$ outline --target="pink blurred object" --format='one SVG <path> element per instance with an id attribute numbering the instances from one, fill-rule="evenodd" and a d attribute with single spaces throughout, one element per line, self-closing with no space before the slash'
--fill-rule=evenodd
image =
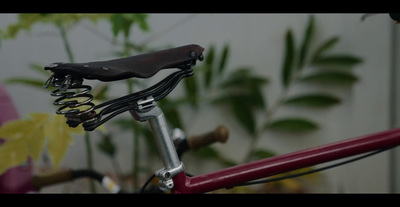
<path id="1" fill-rule="evenodd" d="M 31 182 L 33 168 L 32 167 L 32 161 L 27 157 L 27 162 L 22 165 L 7 170 L 4 174 L 0 175 L 0 193 L 26 193 L 32 191 L 32 187 Z M 0 126 L 7 122 L 18 118 L 19 117 L 17 112 L 10 97 L 4 87 L 0 83 Z M 0 138 L 0 149 L 2 144 L 6 141 Z"/>

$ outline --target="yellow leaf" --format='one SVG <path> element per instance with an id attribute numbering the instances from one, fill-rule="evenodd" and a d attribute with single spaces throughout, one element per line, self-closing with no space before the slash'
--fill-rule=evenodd
<path id="1" fill-rule="evenodd" d="M 10 168 L 17 166 L 26 162 L 29 155 L 28 154 L 28 149 L 23 139 L 17 139 L 13 140 L 8 140 L 1 145 L 0 148 L 0 175 Z"/>
<path id="2" fill-rule="evenodd" d="M 41 126 L 46 122 L 47 122 L 50 116 L 48 115 L 50 114 L 42 113 L 32 113 L 31 112 L 30 117 L 32 117 L 32 121 L 36 123 L 36 124 Z"/>
<path id="3" fill-rule="evenodd" d="M 27 131 L 26 135 L 29 136 L 26 140 L 26 144 L 28 148 L 29 152 L 29 153 L 33 159 L 37 161 L 39 158 L 42 152 L 45 145 L 45 140 L 44 131 L 42 127 L 38 127 L 36 128 L 32 128 L 31 130 L 27 130 Z M 33 132 L 31 133 L 29 133 L 29 131 Z"/>
<path id="4" fill-rule="evenodd" d="M 66 117 L 59 115 L 51 115 L 44 113 L 31 113 L 28 119 L 21 119 L 7 122 L 7 123 L 0 127 L 0 137 L 7 139 L 6 144 L 1 145 L 0 150 L 0 172 L 3 172 L 9 168 L 24 163 L 29 155 L 35 160 L 38 160 L 44 148 L 47 139 L 48 146 L 47 144 L 49 155 L 52 160 L 54 168 L 58 168 L 68 149 L 74 141 L 70 134 L 83 134 L 84 130 L 82 126 L 74 128 L 69 127 L 66 123 Z"/>
<path id="5" fill-rule="evenodd" d="M 66 119 L 64 116 L 56 115 L 53 118 L 52 122 L 48 123 L 48 125 L 46 128 L 45 132 L 46 136 L 48 139 L 48 149 L 49 155 L 52 160 L 53 164 L 53 168 L 58 168 L 67 151 L 69 147 L 73 142 L 73 140 L 70 134 L 73 130 L 69 130 L 71 129 L 66 123 Z"/>
<path id="6" fill-rule="evenodd" d="M 320 174 L 318 173 L 310 173 L 312 174 L 307 174 L 300 177 L 306 179 L 308 180 L 306 181 L 317 183 L 320 177 Z M 300 173 L 308 172 L 314 169 L 311 167 L 305 167 L 307 168 L 303 168 L 296 170 L 292 171 L 291 174 L 295 174 Z"/>
<path id="7" fill-rule="evenodd" d="M 300 192 L 302 188 L 301 182 L 300 184 L 299 181 L 298 181 L 294 179 L 286 179 L 281 181 L 280 181 L 289 191 L 290 192 Z"/>
<path id="8" fill-rule="evenodd" d="M 44 144 L 44 134 L 42 129 L 48 115 L 38 114 L 32 114 L 33 120 L 16 120 L 10 121 L 3 125 L 0 129 L 0 136 L 6 138 L 7 140 L 4 144 L 0 146 L 0 174 L 9 168 L 16 166 L 23 163 L 27 160 L 28 156 L 32 156 L 36 160 L 38 159 L 43 148 Z"/>
<path id="9" fill-rule="evenodd" d="M 29 120 L 14 120 L 7 122 L 1 126 L 0 131 L 0 137 L 4 139 L 18 139 L 22 137 L 24 132 L 25 127 L 30 125 L 31 124 Z"/>
<path id="10" fill-rule="evenodd" d="M 53 164 L 53 168 L 56 169 L 58 168 L 61 162 L 65 156 L 67 151 L 69 147 L 73 141 L 71 136 L 67 133 L 60 133 L 60 136 L 55 139 L 50 139 L 49 143 L 48 144 L 48 151 Z"/>
<path id="11" fill-rule="evenodd" d="M 101 132 L 105 134 L 106 133 L 106 129 L 105 129 L 104 125 L 101 125 L 95 129 L 98 130 Z"/>
<path id="12" fill-rule="evenodd" d="M 40 127 L 46 122 L 49 116 L 47 114 L 39 113 L 34 113 L 30 116 L 34 119 L 32 120 L 24 120 L 20 119 L 14 120 L 7 122 L 3 125 L 0 128 L 0 137 L 6 139 L 8 139 L 29 138 L 26 131 L 27 129 L 31 130 L 35 128 Z M 33 131 L 29 131 L 28 134 L 34 133 Z"/>
<path id="13" fill-rule="evenodd" d="M 33 113 L 29 115 L 32 119 L 31 121 L 30 119 L 30 124 L 26 127 L 24 135 L 24 139 L 26 139 L 26 143 L 30 154 L 34 160 L 38 160 L 43 150 L 45 142 L 44 129 L 45 126 L 49 119 L 49 115 L 44 113 Z"/>

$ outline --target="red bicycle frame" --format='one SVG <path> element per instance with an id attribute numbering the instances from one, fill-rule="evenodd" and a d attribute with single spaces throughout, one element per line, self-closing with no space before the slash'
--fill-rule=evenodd
<path id="1" fill-rule="evenodd" d="M 223 188 L 228 188 L 238 184 L 278 174 L 331 161 L 368 152 L 396 146 L 400 144 L 400 128 L 390 130 L 337 142 L 283 155 L 273 157 L 236 166 L 205 174 L 192 177 L 186 176 L 184 172 L 179 173 L 173 178 L 174 186 L 171 193 L 203 193 Z"/>

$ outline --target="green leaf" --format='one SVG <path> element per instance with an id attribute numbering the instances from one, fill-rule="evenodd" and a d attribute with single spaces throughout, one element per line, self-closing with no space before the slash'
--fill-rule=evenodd
<path id="1" fill-rule="evenodd" d="M 249 95 L 248 100 L 251 104 L 252 105 L 258 108 L 264 109 L 266 104 L 264 100 L 264 97 L 262 92 L 260 88 L 257 88 L 255 86 Z"/>
<path id="2" fill-rule="evenodd" d="M 309 19 L 308 25 L 306 31 L 305 29 L 304 37 L 300 50 L 299 56 L 298 69 L 301 69 L 304 65 L 305 60 L 308 54 L 308 52 L 310 45 L 312 37 L 313 37 L 315 21 L 313 16 L 310 16 Z"/>
<path id="3" fill-rule="evenodd" d="M 220 61 L 220 63 L 218 69 L 218 74 L 222 74 L 224 70 L 225 69 L 229 54 L 229 49 L 230 49 L 228 44 L 226 44 L 223 49 L 222 54 Z"/>
<path id="4" fill-rule="evenodd" d="M 260 87 L 263 85 L 268 83 L 269 81 L 267 78 L 259 76 L 253 75 L 251 73 L 251 68 L 245 67 L 241 67 L 230 74 L 227 79 L 224 80 L 220 85 L 221 88 L 227 88 L 250 89 L 250 90 L 256 87 Z"/>
<path id="5" fill-rule="evenodd" d="M 137 23 L 139 27 L 142 31 L 148 31 L 150 30 L 149 26 L 147 22 L 147 19 L 148 15 L 146 14 L 133 14 L 136 22 L 137 22 Z"/>
<path id="6" fill-rule="evenodd" d="M 228 95 L 221 96 L 217 98 L 212 101 L 213 104 L 220 104 L 224 106 L 224 107 L 229 106 L 232 111 L 232 113 L 237 122 L 240 123 L 249 134 L 254 135 L 256 129 L 255 126 L 255 120 L 253 112 L 254 103 L 251 101 L 249 101 L 249 98 L 247 94 L 226 94 Z"/>
<path id="7" fill-rule="evenodd" d="M 362 62 L 362 59 L 358 57 L 351 55 L 341 54 L 337 54 L 339 55 L 327 55 L 318 57 L 314 59 L 312 63 L 313 65 L 324 66 L 330 66 L 334 65 L 339 66 L 344 66 L 351 67 Z"/>
<path id="8" fill-rule="evenodd" d="M 246 130 L 249 134 L 254 135 L 256 131 L 255 120 L 252 110 L 241 101 L 236 101 L 232 102 L 232 107 L 233 113 L 236 119 Z"/>
<path id="9" fill-rule="evenodd" d="M 116 37 L 119 33 L 120 31 L 124 30 L 124 20 L 122 15 L 120 14 L 115 14 L 110 17 L 110 21 L 112 26 L 112 32 L 114 37 Z"/>
<path id="10" fill-rule="evenodd" d="M 149 154 L 153 154 L 158 155 L 159 152 L 152 132 L 149 127 L 144 127 L 142 133 L 145 139 L 144 140 L 146 143 L 147 147 L 147 151 L 151 153 Z"/>
<path id="11" fill-rule="evenodd" d="M 117 149 L 116 150 L 116 146 L 112 140 L 110 135 L 104 135 L 102 138 L 102 139 L 97 145 L 100 151 L 111 157 L 114 157 L 115 154 Z"/>
<path id="12" fill-rule="evenodd" d="M 133 123 L 134 125 L 134 120 L 133 120 L 130 118 L 118 118 L 120 119 L 115 119 L 112 123 L 112 124 L 117 126 L 121 129 L 120 130 L 126 131 L 127 130 L 134 130 Z"/>
<path id="13" fill-rule="evenodd" d="M 183 102 L 175 101 L 171 101 L 166 97 L 162 99 L 158 101 L 158 102 L 163 110 L 163 114 L 164 113 L 167 120 L 170 125 L 170 127 L 184 129 L 184 127 L 181 120 L 179 111 L 177 110 L 178 108 L 178 104 Z M 172 104 L 172 108 L 171 106 Z"/>
<path id="14" fill-rule="evenodd" d="M 339 37 L 332 37 L 323 43 L 318 47 L 314 53 L 312 60 L 313 63 L 313 60 L 319 57 L 324 53 L 333 47 L 339 41 Z"/>
<path id="15" fill-rule="evenodd" d="M 17 22 L 8 25 L 2 36 L 5 38 L 15 38 L 21 31 L 25 31 L 29 32 L 32 27 L 37 24 L 42 23 L 65 24 L 71 25 L 75 24 L 84 19 L 88 19 L 94 22 L 102 18 L 107 18 L 111 15 L 102 13 L 96 14 L 75 14 L 70 13 L 60 14 L 53 14 L 45 13 L 47 14 L 39 13 L 24 13 L 18 15 L 18 19 Z"/>
<path id="16" fill-rule="evenodd" d="M 343 71 L 320 71 L 322 72 L 317 72 L 306 76 L 300 79 L 300 81 L 307 82 L 311 82 L 324 83 L 338 85 L 343 85 L 347 86 L 353 84 L 358 81 L 358 77 L 355 75 L 349 72 Z"/>
<path id="17" fill-rule="evenodd" d="M 52 73 L 48 71 L 43 69 L 44 68 L 43 65 L 36 63 L 30 63 L 29 65 L 31 69 L 43 75 L 44 75 L 44 77 L 48 78 L 51 74 Z"/>
<path id="18" fill-rule="evenodd" d="M 131 26 L 135 24 L 133 23 L 137 23 L 142 30 L 143 31 L 147 31 L 149 30 L 148 25 L 146 21 L 147 15 L 145 14 L 129 14 L 120 13 L 116 14 L 112 14 L 110 18 L 110 20 L 112 27 L 112 32 L 115 38 L 121 31 L 123 33 L 125 37 L 128 37 L 130 33 Z"/>
<path id="19" fill-rule="evenodd" d="M 110 85 L 106 84 L 98 84 L 93 90 L 92 94 L 94 97 L 94 99 L 101 100 L 107 100 L 107 92 L 109 88 L 108 86 Z"/>
<path id="20" fill-rule="evenodd" d="M 38 88 L 43 89 L 43 83 L 46 81 L 37 79 L 29 78 L 10 78 L 5 81 L 6 84 L 21 84 L 29 86 L 37 87 Z"/>
<path id="21" fill-rule="evenodd" d="M 196 76 L 192 76 L 187 78 L 186 78 L 183 80 L 185 92 L 186 92 L 186 97 L 188 97 L 190 103 L 196 108 L 198 107 L 198 89 L 197 80 Z"/>
<path id="22" fill-rule="evenodd" d="M 203 147 L 194 151 L 191 151 L 191 154 L 195 154 L 194 155 L 204 159 L 207 159 L 217 161 L 221 164 L 228 167 L 237 165 L 238 164 L 229 159 L 222 157 L 218 151 L 212 147 L 208 146 L 204 147 Z"/>
<path id="23" fill-rule="evenodd" d="M 215 57 L 215 50 L 214 46 L 211 46 L 209 49 L 209 51 L 206 56 L 205 58 L 204 71 L 204 85 L 207 89 L 210 85 L 212 80 L 213 70 L 213 65 Z"/>
<path id="24" fill-rule="evenodd" d="M 261 108 L 262 109 L 265 107 L 264 98 L 260 90 L 256 89 L 249 92 L 236 92 L 225 93 L 215 98 L 210 102 L 214 104 L 228 105 L 232 105 L 237 102 L 244 107 L 251 109 L 257 108 Z"/>
<path id="25" fill-rule="evenodd" d="M 249 90 L 233 91 L 226 93 L 223 94 L 218 97 L 213 99 L 212 103 L 221 103 L 238 102 L 238 101 L 245 105 L 249 108 L 258 108 L 262 109 L 265 108 L 265 103 L 263 94 L 260 88 L 250 88 Z"/>
<path id="26" fill-rule="evenodd" d="M 229 94 L 225 94 L 227 95 L 222 95 L 215 98 L 211 100 L 212 105 L 213 104 L 220 105 L 228 105 L 232 103 L 233 102 L 232 100 L 232 96 Z"/>
<path id="27" fill-rule="evenodd" d="M 267 158 L 272 157 L 276 155 L 276 153 L 275 153 L 270 150 L 261 149 L 257 149 L 253 151 L 252 156 L 254 159 L 258 160 Z"/>
<path id="28" fill-rule="evenodd" d="M 310 120 L 303 118 L 283 118 L 270 123 L 267 127 L 265 127 L 273 130 L 291 132 L 310 132 L 315 130 L 319 128 L 319 126 L 314 122 Z"/>
<path id="29" fill-rule="evenodd" d="M 282 70 L 282 83 L 285 88 L 287 88 L 290 83 L 292 77 L 294 62 L 295 53 L 294 38 L 292 32 L 292 30 L 288 29 L 285 36 L 285 47 L 283 63 Z"/>
<path id="30" fill-rule="evenodd" d="M 198 157 L 199 156 L 203 158 L 212 159 L 217 159 L 219 158 L 219 154 L 216 150 L 209 146 L 206 146 L 196 150 L 195 153 Z"/>
<path id="31" fill-rule="evenodd" d="M 292 98 L 287 99 L 284 103 L 286 105 L 293 105 L 311 107 L 327 107 L 340 103 L 341 100 L 339 98 L 332 95 L 326 94 L 308 94 L 304 95 L 300 95 Z"/>

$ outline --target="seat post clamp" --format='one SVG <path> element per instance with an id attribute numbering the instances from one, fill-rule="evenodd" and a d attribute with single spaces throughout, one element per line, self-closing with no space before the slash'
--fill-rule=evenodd
<path id="1" fill-rule="evenodd" d="M 184 166 L 182 162 L 180 162 L 180 164 L 176 167 L 171 169 L 167 169 L 163 168 L 155 172 L 155 176 L 159 178 L 159 188 L 163 191 L 165 191 L 173 188 L 174 187 L 174 183 L 172 178 L 176 175 L 183 171 L 184 171 Z"/>
<path id="2" fill-rule="evenodd" d="M 144 99 L 140 99 L 142 100 L 137 101 L 137 106 L 138 106 L 137 110 L 140 112 L 147 112 L 149 111 L 156 106 L 156 103 L 153 97 L 151 96 L 148 97 Z"/>

